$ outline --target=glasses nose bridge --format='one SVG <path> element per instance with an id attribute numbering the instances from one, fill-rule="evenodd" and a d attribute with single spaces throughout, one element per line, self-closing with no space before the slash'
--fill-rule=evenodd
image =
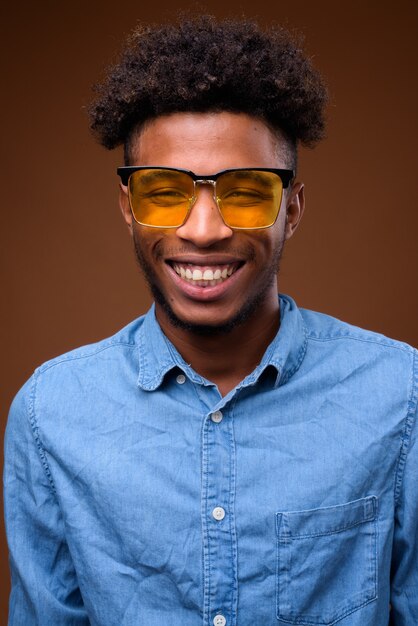
<path id="1" fill-rule="evenodd" d="M 204 185 L 208 185 L 212 187 L 213 193 L 213 200 L 220 211 L 216 194 L 216 180 L 207 178 L 201 178 L 193 180 L 193 196 L 192 207 L 196 203 L 197 199 L 197 190 L 199 185 L 203 186 Z"/>
<path id="2" fill-rule="evenodd" d="M 202 179 L 198 179 L 194 180 L 194 187 L 195 191 L 198 185 L 208 185 L 212 186 L 214 194 L 215 196 L 216 188 L 216 180 L 207 178 L 200 178 Z"/>

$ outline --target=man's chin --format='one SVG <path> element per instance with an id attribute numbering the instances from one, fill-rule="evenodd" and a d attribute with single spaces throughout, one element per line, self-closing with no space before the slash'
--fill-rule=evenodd
<path id="1" fill-rule="evenodd" d="M 257 314 L 257 310 L 262 302 L 264 297 L 264 293 L 260 293 L 257 297 L 252 300 L 248 301 L 229 319 L 222 322 L 204 323 L 191 320 L 183 319 L 177 315 L 157 286 L 149 282 L 149 284 L 153 297 L 168 319 L 172 326 L 177 328 L 199 336 L 215 336 L 228 334 L 243 325 L 255 315 Z"/>
<path id="2" fill-rule="evenodd" d="M 173 327 L 180 329 L 199 336 L 213 336 L 230 333 L 233 329 L 240 325 L 241 314 L 238 314 L 232 319 L 219 323 L 207 323 L 183 318 L 178 316 L 159 289 L 154 285 L 150 285 L 151 291 L 155 301 L 165 315 L 168 320 Z"/>
<path id="3" fill-rule="evenodd" d="M 213 337 L 222 334 L 228 334 L 241 325 L 241 322 L 235 318 L 224 323 L 220 324 L 210 324 L 198 323 L 182 319 L 177 316 L 170 307 L 164 307 L 164 310 L 171 324 L 175 327 L 193 334 L 200 336 Z"/>

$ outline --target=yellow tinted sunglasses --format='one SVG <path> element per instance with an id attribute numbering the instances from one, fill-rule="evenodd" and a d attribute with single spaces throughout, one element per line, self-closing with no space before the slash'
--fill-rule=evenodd
<path id="1" fill-rule="evenodd" d="M 274 224 L 279 213 L 282 197 L 283 189 L 288 187 L 294 176 L 294 170 L 262 168 L 244 168 L 223 170 L 210 176 L 201 176 L 186 170 L 173 168 L 125 166 L 117 169 L 123 185 L 127 186 L 131 210 L 135 221 L 142 225 L 157 228 L 177 228 L 184 224 L 197 198 L 197 185 L 211 185 L 213 189 L 213 198 L 226 225 L 234 229 L 253 229 L 268 228 Z"/>

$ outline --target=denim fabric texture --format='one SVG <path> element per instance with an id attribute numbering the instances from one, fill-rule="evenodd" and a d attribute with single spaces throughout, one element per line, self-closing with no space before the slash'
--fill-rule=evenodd
<path id="1" fill-rule="evenodd" d="M 213 626 L 271 626 L 281 624 L 316 626 L 416 626 L 418 622 L 418 456 L 417 429 L 418 353 L 410 346 L 298 307 L 289 296 L 280 296 L 281 327 L 257 368 L 223 399 L 216 386 L 196 373 L 161 332 L 153 309 L 107 340 L 72 351 L 41 366 L 16 396 L 10 413 L 6 437 L 5 506 L 12 578 L 9 626 Z"/>

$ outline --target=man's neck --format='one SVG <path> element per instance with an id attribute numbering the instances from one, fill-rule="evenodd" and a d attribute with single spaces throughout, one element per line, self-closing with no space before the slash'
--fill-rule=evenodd
<path id="1" fill-rule="evenodd" d="M 210 334 L 203 334 L 176 326 L 170 321 L 160 307 L 156 306 L 156 312 L 157 318 L 164 333 L 176 348 L 183 358 L 195 371 L 208 380 L 216 384 L 223 397 L 256 368 L 260 362 L 267 348 L 277 333 L 280 321 L 278 298 L 275 305 L 267 307 L 263 311 L 258 310 L 256 314 L 226 333 L 222 332 Z"/>

